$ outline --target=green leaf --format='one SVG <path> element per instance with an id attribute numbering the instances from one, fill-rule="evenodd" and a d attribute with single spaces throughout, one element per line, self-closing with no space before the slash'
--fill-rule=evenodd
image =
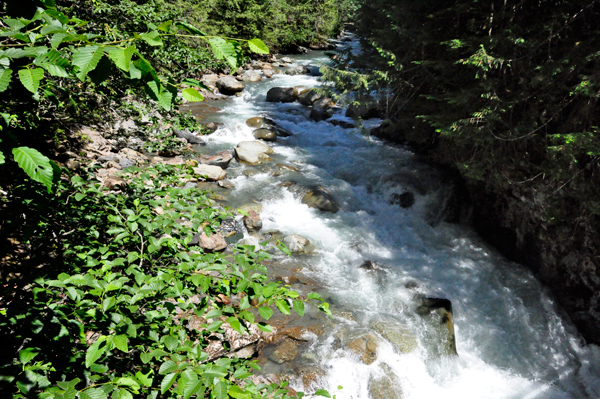
<path id="1" fill-rule="evenodd" d="M 215 383 L 213 390 L 213 394 L 215 395 L 215 399 L 227 399 L 229 385 L 227 381 L 223 380 L 220 380 L 216 385 Z"/>
<path id="2" fill-rule="evenodd" d="M 147 387 L 151 387 L 154 379 L 149 376 L 154 372 L 151 371 L 144 375 L 141 371 L 137 371 L 139 372 L 136 372 L 135 376 L 138 380 L 142 384 Z"/>
<path id="3" fill-rule="evenodd" d="M 38 355 L 39 352 L 40 351 L 34 348 L 27 348 L 20 351 L 19 352 L 19 359 L 21 363 L 26 364 L 28 363 Z"/>
<path id="4" fill-rule="evenodd" d="M 64 33 L 57 33 L 55 34 L 54 34 L 51 40 L 51 46 L 53 49 L 57 49 L 63 41 L 63 39 L 64 39 L 71 35 Z"/>
<path id="5" fill-rule="evenodd" d="M 327 398 L 331 398 L 331 396 L 328 391 L 327 391 L 323 389 L 319 389 L 313 394 L 316 396 L 322 396 Z"/>
<path id="6" fill-rule="evenodd" d="M 176 378 L 177 374 L 178 373 L 173 373 L 166 375 L 163 379 L 161 383 L 161 393 L 164 394 L 173 384 Z"/>
<path id="7" fill-rule="evenodd" d="M 116 299 L 113 297 L 108 297 L 106 298 L 105 298 L 102 304 L 102 310 L 105 312 L 111 308 L 116 304 Z"/>
<path id="8" fill-rule="evenodd" d="M 202 36 L 206 36 L 206 33 L 205 33 L 199 29 L 192 25 L 186 22 L 180 21 L 178 21 L 174 24 L 178 27 L 189 32 L 189 33 L 196 34 Z"/>
<path id="9" fill-rule="evenodd" d="M 182 91 L 182 97 L 191 102 L 199 102 L 204 100 L 204 98 L 196 89 L 192 88 L 188 88 Z"/>
<path id="10" fill-rule="evenodd" d="M 77 49 L 73 53 L 73 57 L 72 61 L 73 65 L 79 68 L 77 73 L 77 77 L 82 81 L 84 81 L 86 76 L 92 71 L 96 68 L 103 56 L 104 52 L 103 48 L 99 46 L 92 45 Z"/>
<path id="11" fill-rule="evenodd" d="M 251 395 L 247 392 L 242 389 L 238 386 L 236 385 L 232 385 L 229 389 L 229 395 L 234 398 L 237 399 L 242 399 L 249 398 Z"/>
<path id="12" fill-rule="evenodd" d="M 174 371 L 177 369 L 177 363 L 171 360 L 169 360 L 164 362 L 161 366 L 159 370 L 159 374 L 163 375 Z"/>
<path id="13" fill-rule="evenodd" d="M 107 349 L 107 345 L 101 345 L 106 341 L 106 336 L 101 336 L 90 346 L 86 352 L 86 367 L 88 367 L 101 357 L 105 353 Z"/>
<path id="14" fill-rule="evenodd" d="M 269 307 L 265 306 L 258 308 L 260 316 L 266 320 L 269 320 L 272 316 L 274 314 L 273 310 Z"/>
<path id="15" fill-rule="evenodd" d="M 253 324 L 255 320 L 255 317 L 253 313 L 247 310 L 245 310 L 241 312 L 240 311 L 239 316 L 243 318 L 249 322 Z"/>
<path id="16" fill-rule="evenodd" d="M 225 59 L 233 69 L 238 69 L 237 54 L 236 49 L 233 43 L 229 42 L 224 39 L 216 37 L 218 38 L 212 38 L 208 40 L 209 44 L 210 44 L 214 54 L 217 59 Z"/>
<path id="17" fill-rule="evenodd" d="M 270 50 L 269 49 L 262 40 L 256 38 L 248 41 L 248 44 L 251 51 L 255 53 L 262 54 L 270 54 Z"/>
<path id="18" fill-rule="evenodd" d="M 107 393 L 105 393 L 102 389 L 98 388 L 91 388 L 83 391 L 79 393 L 79 395 L 80 399 L 107 399 L 108 397 Z"/>
<path id="19" fill-rule="evenodd" d="M 169 20 L 170 21 L 166 21 L 159 26 L 158 25 L 157 29 L 165 32 L 169 32 L 172 25 L 173 25 L 173 21 Z"/>
<path id="20" fill-rule="evenodd" d="M 31 69 L 29 68 L 23 68 L 18 71 L 19 78 L 24 87 L 31 92 L 35 94 L 39 90 L 40 83 L 44 76 L 44 70 L 40 68 Z"/>
<path id="21" fill-rule="evenodd" d="M 14 72 L 10 69 L 0 69 L 0 92 L 4 92 L 8 87 L 10 83 L 12 76 L 12 72 Z"/>
<path id="22" fill-rule="evenodd" d="M 5 163 L 5 157 L 3 153 L 1 151 L 0 153 L 0 165 Z"/>
<path id="23" fill-rule="evenodd" d="M 121 350 L 123 352 L 127 353 L 129 352 L 128 343 L 128 339 L 127 335 L 118 335 L 113 338 L 113 343 L 117 349 Z"/>
<path id="24" fill-rule="evenodd" d="M 180 342 L 179 341 L 177 338 L 171 336 L 167 336 L 164 341 L 165 345 L 169 351 L 174 351 L 180 346 Z"/>
<path id="25" fill-rule="evenodd" d="M 140 385 L 133 378 L 129 377 L 122 377 L 114 380 L 113 383 L 119 386 L 126 386 L 131 388 L 131 389 L 136 391 L 140 389 Z"/>
<path id="26" fill-rule="evenodd" d="M 227 321 L 232 328 L 240 334 L 243 334 L 242 329 L 241 323 L 240 322 L 237 318 L 232 316 L 233 317 L 228 318 Z"/>
<path id="27" fill-rule="evenodd" d="M 163 85 L 154 80 L 147 83 L 147 86 L 150 88 L 152 96 L 166 111 L 170 110 L 173 96 L 169 91 L 165 89 Z"/>
<path id="28" fill-rule="evenodd" d="M 15 160 L 22 169 L 34 180 L 44 184 L 50 192 L 53 181 L 53 169 L 50 160 L 35 149 L 27 147 L 19 147 L 13 149 L 12 152 Z"/>
<path id="29" fill-rule="evenodd" d="M 116 394 L 116 399 L 133 399 L 133 395 L 128 390 L 121 388 L 120 390 L 119 388 L 117 395 Z M 113 393 L 113 398 L 115 397 Z"/>
<path id="30" fill-rule="evenodd" d="M 133 55 L 136 50 L 135 46 L 131 46 L 125 49 L 117 48 L 111 48 L 108 53 L 109 58 L 111 59 L 118 68 L 126 72 L 130 72 L 130 66 Z"/>
<path id="31" fill-rule="evenodd" d="M 257 327 L 261 330 L 265 332 L 273 332 L 273 330 L 271 326 L 265 323 L 261 322 L 259 322 L 258 324 L 257 322 Z"/>
<path id="32" fill-rule="evenodd" d="M 277 300 L 276 301 L 276 305 L 280 312 L 286 315 L 290 315 L 291 314 L 288 302 L 284 299 L 279 299 Z"/>
<path id="33" fill-rule="evenodd" d="M 152 46 L 162 46 L 163 44 L 161 36 L 160 38 L 160 33 L 155 31 L 144 33 L 143 33 L 138 36 L 148 44 Z"/>
<path id="34" fill-rule="evenodd" d="M 303 316 L 305 312 L 305 303 L 299 300 L 294 300 L 293 303 L 293 307 L 296 312 L 301 316 Z"/>

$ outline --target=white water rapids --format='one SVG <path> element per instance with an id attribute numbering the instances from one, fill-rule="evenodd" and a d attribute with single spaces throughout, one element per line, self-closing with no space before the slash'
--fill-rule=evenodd
<path id="1" fill-rule="evenodd" d="M 270 87 L 317 86 L 322 84 L 316 77 L 275 75 L 273 79 L 247 84 L 244 96 L 215 102 L 221 110 L 210 116 L 210 120 L 225 123 L 226 127 L 207 137 L 208 146 L 200 151 L 210 154 L 234 147 L 239 141 L 254 140 L 246 119 L 262 115 L 270 117 L 294 135 L 274 143 L 274 163 L 286 163 L 298 168 L 300 173 L 275 177 L 267 173 L 246 177 L 240 173 L 247 167 L 233 162 L 227 172 L 235 186 L 230 195 L 230 203 L 235 206 L 256 200 L 264 205 L 261 215 L 265 230 L 275 229 L 287 234 L 297 233 L 309 239 L 317 248 L 316 255 L 304 257 L 304 273 L 321 284 L 333 310 L 351 312 L 355 321 L 334 317 L 332 331 L 312 341 L 303 361 L 327 371 L 319 383 L 339 398 L 369 399 L 369 380 L 384 373 L 382 363 L 395 374 L 404 399 L 457 398 L 463 399 L 506 398 L 524 399 L 569 398 L 600 398 L 600 347 L 584 346 L 576 330 L 549 293 L 525 267 L 506 261 L 467 227 L 437 221 L 447 188 L 438 172 L 418 162 L 409 150 L 365 136 L 360 129 L 345 129 L 326 122 L 314 122 L 308 118 L 309 108 L 298 104 L 266 103 L 265 96 Z M 372 318 L 381 314 L 403 320 L 419 342 L 421 348 L 409 354 L 398 353 L 383 339 L 377 350 L 377 361 L 367 366 L 351 350 L 333 343 L 341 330 L 366 331 Z M 412 291 L 404 286 L 415 281 L 424 293 L 452 301 L 458 357 L 433 356 L 424 348 L 431 345 L 423 324 L 410 310 Z M 279 183 L 291 180 L 310 186 L 319 185 L 331 192 L 343 209 L 333 215 L 309 208 Z M 417 199 L 413 207 L 406 209 L 390 204 L 391 194 L 411 190 Z M 320 51 L 296 58 L 296 63 L 307 64 L 328 60 Z M 381 273 L 370 272 L 357 268 L 365 260 L 375 261 L 385 269 Z M 300 383 L 292 386 L 298 390 L 305 388 Z M 342 109 L 335 118 L 344 119 Z"/>

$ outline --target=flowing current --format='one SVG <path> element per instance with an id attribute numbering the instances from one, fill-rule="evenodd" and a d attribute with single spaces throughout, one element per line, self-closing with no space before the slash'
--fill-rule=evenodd
<path id="1" fill-rule="evenodd" d="M 227 205 L 235 207 L 254 201 L 262 203 L 263 229 L 305 236 L 316 248 L 315 254 L 278 260 L 309 279 L 330 304 L 335 316 L 328 322 L 325 334 L 309 336 L 293 363 L 279 365 L 266 359 L 262 370 L 278 373 L 293 372 L 293 367 L 304 367 L 317 371 L 314 386 L 327 389 L 338 398 L 366 399 L 375 396 L 371 389 L 391 390 L 404 399 L 454 398 L 467 399 L 502 398 L 600 398 L 600 348 L 594 345 L 584 346 L 576 330 L 544 286 L 523 266 L 509 262 L 488 246 L 468 227 L 442 222 L 442 214 L 449 187 L 439 172 L 419 162 L 408 149 L 390 145 L 363 133 L 377 122 L 366 121 L 365 126 L 350 128 L 335 126 L 327 121 L 315 122 L 309 118 L 310 108 L 296 103 L 266 103 L 266 93 L 271 87 L 317 86 L 324 84 L 315 76 L 276 74 L 273 78 L 247 84 L 242 96 L 212 102 L 213 109 L 201 111 L 210 121 L 223 122 L 226 127 L 207 137 L 207 145 L 198 151 L 208 154 L 231 149 L 241 141 L 255 140 L 245 120 L 258 116 L 267 116 L 293 134 L 273 144 L 273 161 L 264 168 L 232 163 L 226 172 L 235 186 L 227 192 Z M 458 357 L 440 355 L 436 349 L 440 344 L 427 321 L 415 312 L 415 293 L 437 298 L 448 298 L 452 303 Z M 380 317 L 398 321 L 418 345 L 414 350 L 402 353 L 379 335 L 375 361 L 368 365 L 346 343 L 372 330 L 372 323 Z M 321 186 L 333 195 L 342 209 L 335 214 L 311 209 L 281 183 L 291 180 L 308 187 Z M 415 194 L 415 205 L 406 209 L 390 203 L 392 196 L 407 190 Z M 321 51 L 294 58 L 294 64 L 309 65 L 329 60 Z M 282 162 L 297 169 L 274 177 L 267 169 Z M 299 391 L 312 391 L 298 378 L 291 385 Z M 365 270 L 359 267 L 367 260 L 377 263 L 376 270 Z M 333 118 L 351 122 L 340 108 Z M 307 314 L 305 324 L 318 316 Z M 259 173 L 243 175 L 249 169 L 255 169 Z M 387 381 L 383 388 L 376 381 Z"/>

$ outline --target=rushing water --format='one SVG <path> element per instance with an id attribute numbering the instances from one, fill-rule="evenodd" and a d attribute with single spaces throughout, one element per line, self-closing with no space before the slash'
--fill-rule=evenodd
<path id="1" fill-rule="evenodd" d="M 317 383 L 342 398 L 368 398 L 370 381 L 385 373 L 393 374 L 403 398 L 519 398 L 600 398 L 600 347 L 583 345 L 576 330 L 544 286 L 524 267 L 507 261 L 485 244 L 467 227 L 440 222 L 440 213 L 448 188 L 441 175 L 431 168 L 418 162 L 410 151 L 364 135 L 361 128 L 345 129 L 326 122 L 314 122 L 307 117 L 311 109 L 299 104 L 275 104 L 265 102 L 266 93 L 270 87 L 304 85 L 310 88 L 322 84 L 316 77 L 275 75 L 273 79 L 248 84 L 243 96 L 214 102 L 219 111 L 210 115 L 210 120 L 225 123 L 226 127 L 207 137 L 208 146 L 200 150 L 209 154 L 234 147 L 239 141 L 254 140 L 246 119 L 260 115 L 268 116 L 294 134 L 288 138 L 280 138 L 274 145 L 273 161 L 292 165 L 301 171 L 275 177 L 265 172 L 247 178 L 241 173 L 249 167 L 234 163 L 228 168 L 228 177 L 235 185 L 228 196 L 229 204 L 235 206 L 254 200 L 262 203 L 263 229 L 300 234 L 317 246 L 317 254 L 297 260 L 305 266 L 302 273 L 317 282 L 335 311 L 352 312 L 353 320 L 335 316 L 328 332 L 306 346 L 298 362 L 327 372 Z M 377 360 L 368 366 L 345 346 L 336 344 L 340 336 L 356 334 L 369 330 L 369 322 L 380 315 L 397 319 L 409 330 L 419 343 L 419 349 L 407 354 L 398 353 L 383 339 L 377 350 Z M 420 293 L 452 300 L 458 356 L 435 356 L 429 348 L 435 346 L 424 322 L 411 309 L 415 287 Z M 325 187 L 340 203 L 342 210 L 334 214 L 309 208 L 280 184 L 286 180 Z M 390 204 L 391 195 L 405 190 L 415 192 L 416 203 L 409 209 Z M 328 61 L 321 51 L 294 58 L 299 65 Z M 378 262 L 382 271 L 366 271 L 357 267 L 366 260 Z M 283 370 L 269 361 L 263 366 L 267 370 Z M 300 391 L 305 388 L 298 380 L 293 386 Z M 343 119 L 343 109 L 334 118 Z"/>

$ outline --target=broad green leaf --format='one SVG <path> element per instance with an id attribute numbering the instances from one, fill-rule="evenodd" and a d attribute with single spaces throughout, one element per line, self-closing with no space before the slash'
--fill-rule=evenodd
<path id="1" fill-rule="evenodd" d="M 204 98 L 196 89 L 192 88 L 187 88 L 182 91 L 182 97 L 191 102 L 199 102 L 204 100 Z"/>
<path id="2" fill-rule="evenodd" d="M 204 317 L 207 319 L 211 319 L 216 318 L 222 316 L 222 312 L 220 310 L 216 309 L 211 309 L 209 312 L 208 311 Z"/>
<path id="3" fill-rule="evenodd" d="M 121 377 L 114 380 L 113 383 L 119 386 L 126 386 L 131 388 L 136 391 L 140 389 L 140 386 L 137 381 L 130 377 Z"/>
<path id="4" fill-rule="evenodd" d="M 35 94 L 39 90 L 40 83 L 44 76 L 44 70 L 40 68 L 31 69 L 29 68 L 23 68 L 18 71 L 19 78 L 24 87 L 31 92 Z"/>
<path id="5" fill-rule="evenodd" d="M 4 92 L 8 87 L 10 83 L 12 76 L 12 72 L 14 72 L 10 69 L 0 69 L 0 92 Z"/>
<path id="6" fill-rule="evenodd" d="M 88 367 L 101 357 L 105 353 L 107 349 L 107 345 L 101 345 L 105 342 L 106 338 L 105 336 L 101 336 L 90 346 L 86 352 L 86 367 Z"/>
<path id="7" fill-rule="evenodd" d="M 143 33 L 138 36 L 148 44 L 152 46 L 161 46 L 163 45 L 162 38 L 161 38 L 159 33 L 155 31 L 144 33 Z"/>
<path id="8" fill-rule="evenodd" d="M 106 298 L 105 298 L 102 304 L 102 310 L 105 312 L 113 307 L 116 303 L 116 299 L 113 297 L 108 297 Z"/>
<path id="9" fill-rule="evenodd" d="M 176 378 L 177 374 L 178 373 L 173 373 L 166 375 L 163 379 L 161 383 L 161 393 L 164 394 L 173 384 Z"/>
<path id="10" fill-rule="evenodd" d="M 174 24 L 178 27 L 191 33 L 202 36 L 206 36 L 206 33 L 205 33 L 199 29 L 192 25 L 186 22 L 180 21 L 178 21 Z"/>
<path id="11" fill-rule="evenodd" d="M 195 79 L 190 78 L 186 78 L 180 83 L 193 86 L 207 90 L 211 90 L 208 87 L 199 81 Z"/>
<path id="12" fill-rule="evenodd" d="M 233 317 L 228 318 L 227 321 L 232 328 L 240 334 L 243 334 L 242 329 L 241 323 L 240 322 L 237 318 L 232 316 Z"/>
<path id="13" fill-rule="evenodd" d="M 218 38 L 212 38 L 208 40 L 209 44 L 210 44 L 214 54 L 217 59 L 225 59 L 233 69 L 237 69 L 238 65 L 237 58 L 237 53 L 235 47 L 233 43 L 229 42 L 224 39 L 216 37 Z"/>
<path id="14" fill-rule="evenodd" d="M 216 385 L 215 383 L 213 390 L 213 394 L 215 395 L 215 399 L 227 399 L 228 392 L 229 388 L 229 386 L 228 382 L 224 380 L 220 380 Z"/>
<path id="15" fill-rule="evenodd" d="M 251 51 L 255 53 L 262 54 L 270 54 L 270 50 L 269 49 L 262 40 L 256 38 L 248 41 L 248 44 Z"/>
<path id="16" fill-rule="evenodd" d="M 151 387 L 153 382 L 153 378 L 149 376 L 154 373 L 151 371 L 144 375 L 141 371 L 137 371 L 139 372 L 136 372 L 135 376 L 140 383 L 147 387 Z"/>
<path id="17" fill-rule="evenodd" d="M 236 385 L 232 385 L 229 389 L 229 395 L 234 398 L 237 399 L 243 399 L 251 397 L 251 395 L 247 392 L 242 389 L 238 386 Z"/>
<path id="18" fill-rule="evenodd" d="M 274 312 L 273 311 L 270 307 L 265 306 L 258 308 L 260 316 L 266 320 L 269 320 L 272 316 Z"/>
<path id="19" fill-rule="evenodd" d="M 12 149 L 12 152 L 15 160 L 22 169 L 34 180 L 44 184 L 50 190 L 53 183 L 53 169 L 50 160 L 35 149 L 28 147 L 20 147 Z"/>
<path id="20" fill-rule="evenodd" d="M 121 388 L 120 390 L 119 388 L 117 395 L 116 394 L 116 399 L 133 399 L 133 395 L 127 390 L 123 388 Z M 115 397 L 114 394 L 113 397 Z"/>
<path id="21" fill-rule="evenodd" d="M 3 153 L 1 151 L 0 153 L 0 165 L 5 163 L 5 157 Z"/>
<path id="22" fill-rule="evenodd" d="M 287 300 L 283 299 L 279 299 L 277 300 L 276 301 L 276 305 L 280 312 L 286 315 L 290 315 L 290 309 Z"/>
<path id="23" fill-rule="evenodd" d="M 66 32 L 66 30 L 63 26 L 59 25 L 51 24 L 43 27 L 40 32 L 43 35 L 48 35 L 54 33 L 62 33 Z"/>
<path id="24" fill-rule="evenodd" d="M 265 323 L 259 322 L 261 323 L 257 323 L 257 327 L 261 330 L 267 332 L 273 332 L 273 330 L 271 326 Z"/>
<path id="25" fill-rule="evenodd" d="M 167 336 L 164 341 L 165 345 L 169 351 L 175 351 L 180 345 L 180 343 L 178 339 L 172 336 Z"/>
<path id="26" fill-rule="evenodd" d="M 51 46 L 53 49 L 57 49 L 63 41 L 66 38 L 70 36 L 69 34 L 65 33 L 57 33 L 55 34 L 54 34 L 51 40 Z"/>
<path id="27" fill-rule="evenodd" d="M 79 395 L 80 399 L 107 399 L 108 397 L 107 393 L 105 393 L 102 389 L 98 388 L 89 388 L 79 393 Z"/>
<path id="28" fill-rule="evenodd" d="M 73 52 L 73 57 L 72 61 L 73 65 L 79 68 L 77 73 L 77 77 L 82 81 L 84 81 L 86 76 L 92 71 L 96 68 L 103 56 L 104 52 L 103 48 L 99 46 L 91 45 L 93 46 L 88 46 L 78 49 Z"/>
<path id="29" fill-rule="evenodd" d="M 299 300 L 294 300 L 293 303 L 293 307 L 296 312 L 301 316 L 303 316 L 305 312 L 305 303 Z"/>
<path id="30" fill-rule="evenodd" d="M 159 374 L 166 374 L 174 371 L 177 369 L 177 365 L 174 361 L 170 360 L 166 361 L 161 365 L 161 366 L 159 370 Z"/>
<path id="31" fill-rule="evenodd" d="M 108 54 L 109 57 L 114 63 L 118 68 L 126 72 L 130 72 L 130 66 L 132 58 L 136 50 L 135 46 L 131 46 L 125 49 L 117 48 L 111 48 Z"/>
<path id="32" fill-rule="evenodd" d="M 147 85 L 150 89 L 150 91 L 157 102 L 166 110 L 170 110 L 173 96 L 173 94 L 164 88 L 164 85 L 160 84 L 153 80 L 147 83 Z"/>
<path id="33" fill-rule="evenodd" d="M 34 348 L 27 348 L 20 351 L 19 352 L 19 359 L 21 363 L 26 364 L 30 362 L 32 360 L 38 355 L 39 352 L 40 351 Z"/>
<path id="34" fill-rule="evenodd" d="M 331 396 L 328 391 L 327 391 L 323 389 L 319 389 L 313 394 L 316 396 L 322 396 L 327 398 L 331 398 Z"/>
<path id="35" fill-rule="evenodd" d="M 113 343 L 117 349 L 121 350 L 123 352 L 127 353 L 129 352 L 128 343 L 128 339 L 127 335 L 118 335 L 113 338 Z"/>
<path id="36" fill-rule="evenodd" d="M 66 70 L 66 69 L 70 67 L 70 64 L 68 60 L 62 56 L 60 52 L 56 50 L 50 50 L 50 51 L 36 58 L 34 62 L 35 64 L 40 66 L 47 70 L 51 75 L 59 77 L 68 77 L 69 75 Z"/>
<path id="37" fill-rule="evenodd" d="M 46 70 L 49 74 L 53 76 L 58 77 L 68 78 L 69 76 L 68 72 L 62 67 L 56 65 L 48 64 L 40 64 L 40 66 Z"/>
<path id="38" fill-rule="evenodd" d="M 169 32 L 172 25 L 173 25 L 173 21 L 169 20 L 170 21 L 166 21 L 156 28 L 158 29 L 165 32 Z"/>

